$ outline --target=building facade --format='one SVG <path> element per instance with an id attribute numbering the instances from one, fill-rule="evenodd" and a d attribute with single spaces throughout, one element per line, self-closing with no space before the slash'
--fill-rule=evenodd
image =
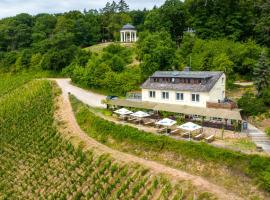
<path id="1" fill-rule="evenodd" d="M 143 83 L 141 87 L 142 91 L 142 101 L 171 104 L 176 104 L 197 107 L 206 107 L 210 104 L 217 103 L 221 103 L 225 102 L 225 95 L 226 75 L 222 72 L 191 71 L 187 69 L 183 71 L 157 71 Z"/>

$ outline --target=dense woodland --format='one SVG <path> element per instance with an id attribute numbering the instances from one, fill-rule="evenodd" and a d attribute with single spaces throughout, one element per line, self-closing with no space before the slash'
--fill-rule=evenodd
<path id="1" fill-rule="evenodd" d="M 137 89 L 140 83 L 148 76 L 156 70 L 180 70 L 186 65 L 191 65 L 193 70 L 220 70 L 225 71 L 228 77 L 229 88 L 235 80 L 255 80 L 258 92 L 259 100 L 253 95 L 248 93 L 242 103 L 246 105 L 245 100 L 260 105 L 269 105 L 270 91 L 269 92 L 270 78 L 269 52 L 270 44 L 270 0 L 248 0 L 244 1 L 224 0 L 187 0 L 183 2 L 179 0 L 168 0 L 159 8 L 155 7 L 150 10 L 130 10 L 128 4 L 123 0 L 118 1 L 108 2 L 103 9 L 98 10 L 72 11 L 66 13 L 52 14 L 40 14 L 33 16 L 25 13 L 0 20 L 0 71 L 5 72 L 18 72 L 26 70 L 34 71 L 49 70 L 71 76 L 74 81 L 86 87 L 102 90 L 106 89 L 108 93 L 124 95 L 127 91 Z M 83 48 L 107 41 L 119 41 L 119 31 L 125 23 L 131 23 L 139 30 L 139 40 L 135 47 L 129 50 L 116 44 L 108 47 L 98 54 L 87 51 Z M 141 62 L 130 68 L 134 56 Z M 188 29 L 196 30 L 191 34 Z M 248 111 L 247 114 L 253 114 Z"/>

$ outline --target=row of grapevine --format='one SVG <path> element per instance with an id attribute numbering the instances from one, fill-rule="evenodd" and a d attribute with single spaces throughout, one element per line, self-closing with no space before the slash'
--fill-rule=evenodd
<path id="1" fill-rule="evenodd" d="M 92 152 L 83 152 L 80 148 L 75 149 L 73 145 L 61 138 L 54 125 L 53 113 L 54 109 L 53 100 L 54 96 L 52 83 L 45 81 L 32 81 L 14 90 L 0 99 L 0 191 L 0 199 L 105 199 L 125 199 L 129 200 L 134 199 L 139 199 L 143 200 L 152 199 L 193 199 L 194 191 L 189 183 L 182 182 L 178 185 L 172 184 L 160 175 L 154 175 L 149 171 L 138 165 L 134 164 L 127 165 L 116 161 L 106 154 L 99 156 Z"/>
<path id="2" fill-rule="evenodd" d="M 4 74 L 0 74 L 0 97 L 6 94 L 7 94 L 13 90 L 26 83 L 30 81 L 33 77 L 32 75 L 28 74 L 20 74 L 16 75 Z"/>

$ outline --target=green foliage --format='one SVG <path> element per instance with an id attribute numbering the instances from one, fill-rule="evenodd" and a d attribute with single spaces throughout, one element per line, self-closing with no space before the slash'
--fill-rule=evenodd
<path id="1" fill-rule="evenodd" d="M 158 9 L 154 9 L 151 11 L 149 13 L 146 17 L 145 22 L 145 28 L 151 32 L 155 32 L 166 31 L 170 34 L 171 38 L 179 44 L 182 38 L 185 28 L 186 30 L 187 18 L 187 14 L 188 16 L 187 10 L 183 2 L 179 0 L 166 0 L 164 4 Z"/>
<path id="2" fill-rule="evenodd" d="M 269 127 L 267 128 L 266 128 L 265 132 L 266 132 L 269 137 L 270 137 L 270 127 Z"/>
<path id="3" fill-rule="evenodd" d="M 138 56 L 139 58 L 142 62 L 141 67 L 142 77 L 145 78 L 152 74 L 154 72 L 158 70 L 169 70 L 174 68 L 173 63 L 175 52 L 175 45 L 171 39 L 170 35 L 166 32 L 160 32 L 154 33 L 146 32 L 141 34 L 138 43 Z"/>
<path id="4" fill-rule="evenodd" d="M 193 36 L 186 34 L 183 39 L 183 43 L 181 44 L 180 48 L 177 52 L 177 58 L 179 61 L 189 65 L 191 60 L 192 69 L 197 70 L 220 70 L 225 72 L 230 78 L 234 78 L 236 74 L 252 78 L 253 72 L 261 51 L 264 49 L 252 41 L 249 41 L 245 43 L 240 43 L 225 39 L 215 40 L 203 40 Z"/>
<path id="5" fill-rule="evenodd" d="M 267 110 L 267 108 L 264 103 L 262 99 L 256 97 L 253 93 L 249 92 L 246 92 L 238 101 L 238 106 L 242 109 L 242 113 L 247 116 L 255 116 L 259 114 L 265 113 Z"/>
<path id="6" fill-rule="evenodd" d="M 186 158 L 190 158 L 203 162 L 213 162 L 221 164 L 227 167 L 234 172 L 241 171 L 246 173 L 246 175 L 257 181 L 266 190 L 270 191 L 270 186 L 269 188 L 270 180 L 266 177 L 270 176 L 269 166 L 270 162 L 270 158 L 256 155 L 249 155 L 211 146 L 205 143 L 197 143 L 172 139 L 172 138 L 164 136 L 160 136 L 142 131 L 127 125 L 118 125 L 112 122 L 107 121 L 97 116 L 88 109 L 88 108 L 73 97 L 72 96 L 71 100 L 74 111 L 75 111 L 77 120 L 80 126 L 92 137 L 98 140 L 101 138 L 113 139 L 118 142 L 119 145 L 124 144 L 132 145 L 136 149 L 144 149 L 146 152 L 148 148 L 158 153 L 162 151 L 174 153 L 181 156 L 182 159 Z"/>
<path id="7" fill-rule="evenodd" d="M 137 89 L 140 82 L 140 70 L 136 67 L 127 67 L 127 65 L 131 63 L 132 59 L 132 50 L 128 48 L 123 47 L 118 44 L 112 44 L 107 47 L 103 49 L 102 53 L 99 55 L 92 55 L 84 58 L 88 58 L 89 60 L 87 64 L 83 65 L 75 60 L 70 66 L 63 70 L 63 73 L 68 75 L 71 77 L 72 81 L 84 87 L 106 91 L 109 93 L 119 95 L 124 95 L 131 90 Z"/>
<path id="8" fill-rule="evenodd" d="M 258 63 L 255 68 L 254 71 L 254 83 L 256 86 L 259 96 L 261 96 L 263 92 L 267 92 L 265 91 L 270 85 L 270 62 L 268 58 L 267 57 L 266 52 L 262 52 L 259 59 Z"/>
<path id="9" fill-rule="evenodd" d="M 264 89 L 261 93 L 261 97 L 263 101 L 265 104 L 265 105 L 270 106 L 270 87 L 268 87 Z"/>

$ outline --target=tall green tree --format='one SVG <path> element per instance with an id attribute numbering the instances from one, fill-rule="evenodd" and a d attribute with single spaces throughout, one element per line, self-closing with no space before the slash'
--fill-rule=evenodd
<path id="1" fill-rule="evenodd" d="M 267 53 L 264 51 L 263 51 L 260 56 L 258 63 L 255 68 L 254 71 L 254 82 L 256 86 L 259 96 L 261 96 L 264 90 L 268 88 L 270 84 L 270 64 L 268 56 L 267 58 Z"/>
<path id="2" fill-rule="evenodd" d="M 129 5 L 124 1 L 126 0 L 120 0 L 117 5 L 118 12 L 128 12 L 129 10 Z"/>
<path id="3" fill-rule="evenodd" d="M 175 44 L 172 40 L 169 33 L 162 31 L 164 32 L 160 32 L 154 33 L 146 32 L 140 35 L 140 38 L 138 42 L 138 56 L 142 63 L 141 65 L 141 69 L 142 77 L 145 78 L 152 74 L 154 72 L 158 70 L 170 70 L 174 69 L 174 59 L 175 53 L 176 47 L 175 49 Z"/>

